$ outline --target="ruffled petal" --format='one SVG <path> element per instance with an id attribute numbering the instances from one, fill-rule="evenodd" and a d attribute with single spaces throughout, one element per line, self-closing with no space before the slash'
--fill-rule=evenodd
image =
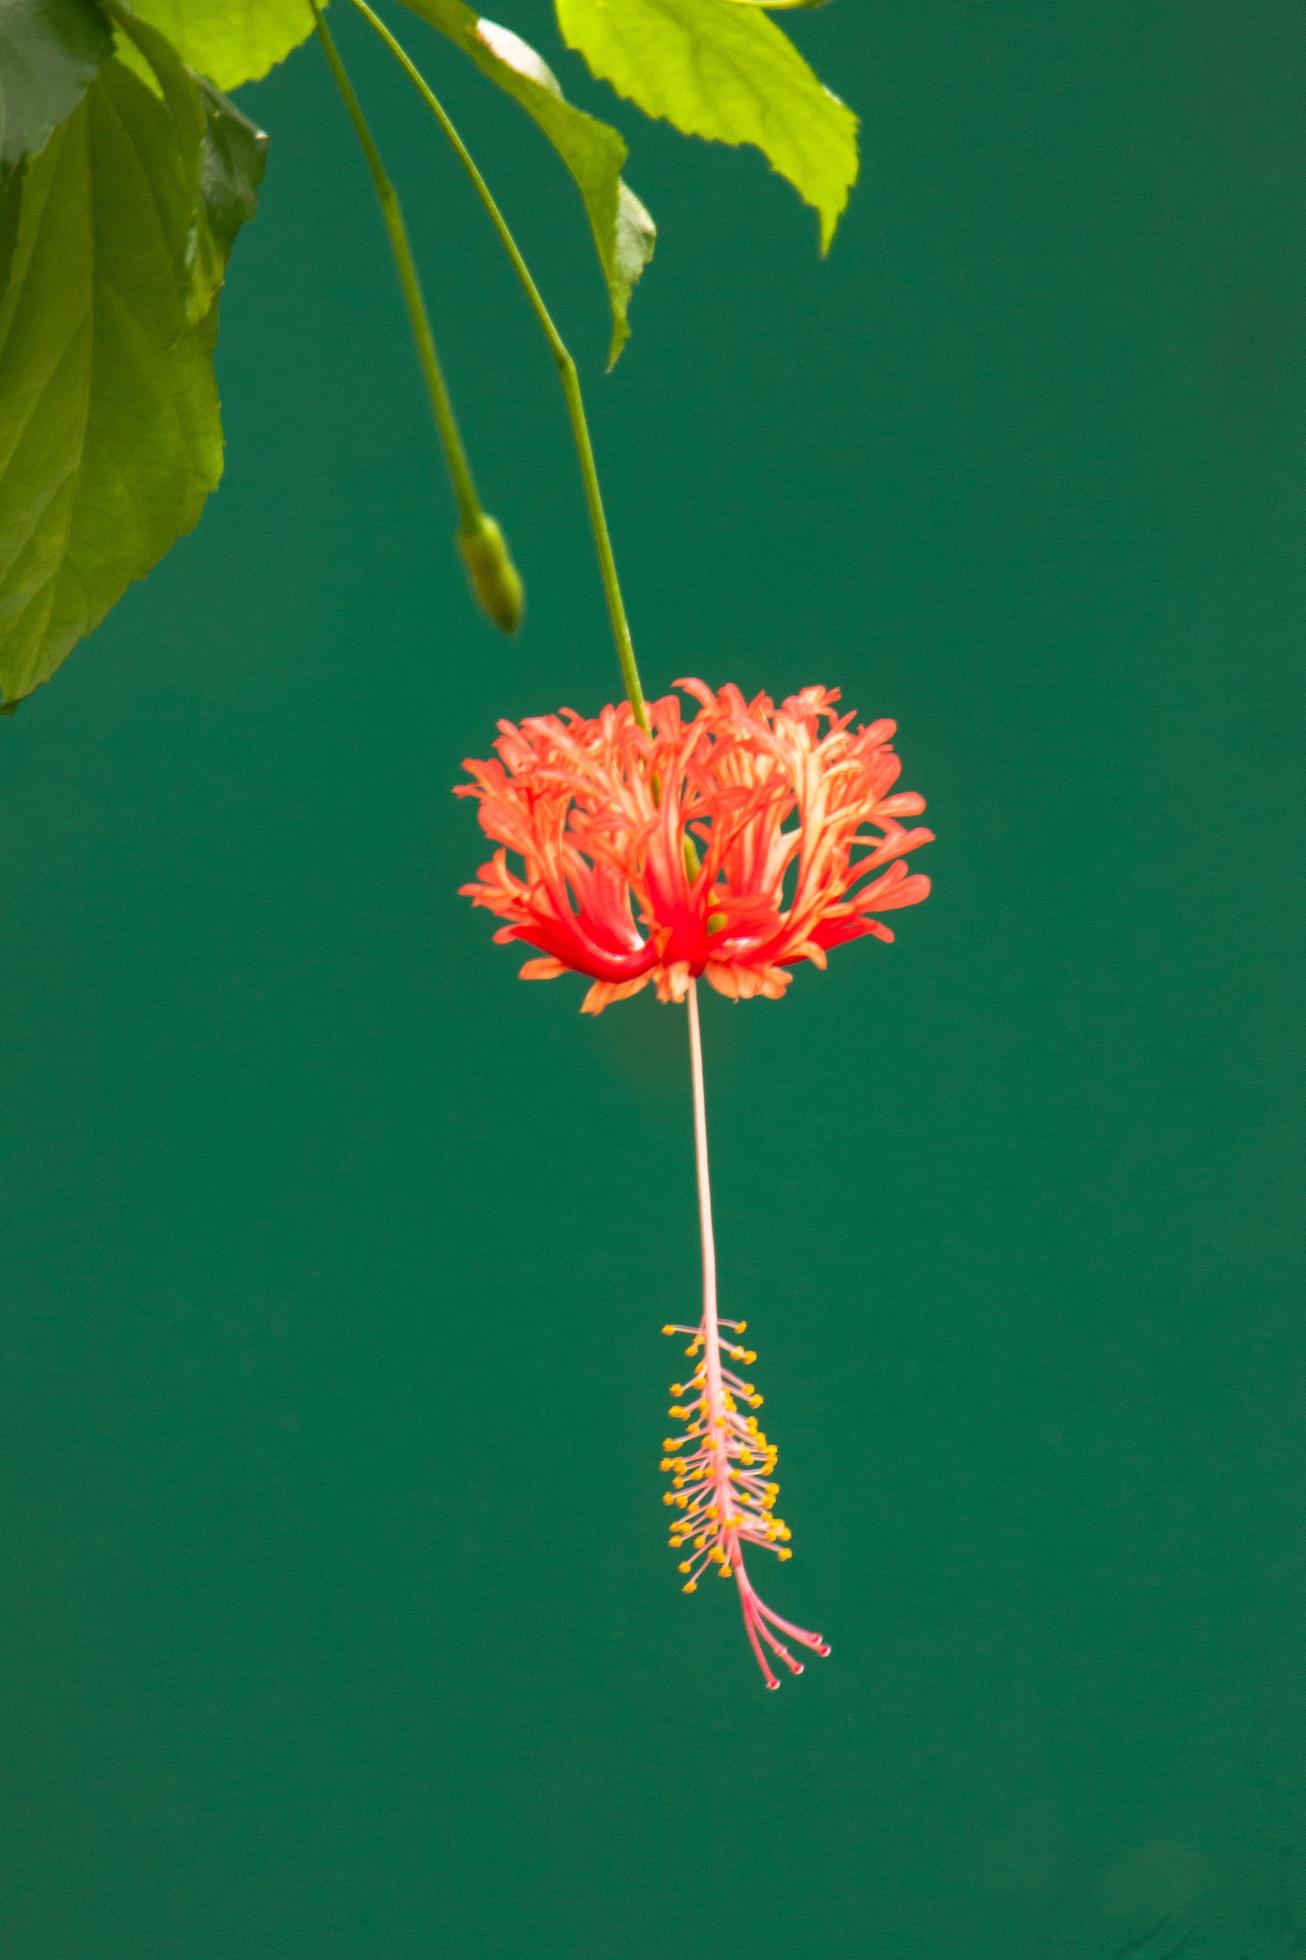
<path id="1" fill-rule="evenodd" d="M 641 991 L 647 985 L 652 974 L 646 974 L 633 981 L 621 983 L 595 982 L 587 991 L 582 1002 L 581 1011 L 596 1016 L 615 1001 L 631 997 Z"/>

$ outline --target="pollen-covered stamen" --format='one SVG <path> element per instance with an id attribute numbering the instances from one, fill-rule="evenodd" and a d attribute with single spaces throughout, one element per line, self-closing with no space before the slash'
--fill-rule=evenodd
<path id="1" fill-rule="evenodd" d="M 699 1499 L 698 1508 L 711 1520 L 720 1546 L 729 1554 L 733 1536 L 775 1548 L 781 1557 L 789 1556 L 780 1546 L 790 1535 L 782 1520 L 773 1514 L 779 1486 L 772 1479 L 778 1454 L 753 1419 L 742 1416 L 737 1399 L 721 1379 L 718 1391 L 720 1413 L 713 1415 L 714 1391 L 706 1370 L 704 1381 L 693 1407 L 701 1416 L 699 1445 L 690 1455 L 663 1457 L 662 1468 L 674 1476 L 670 1500 L 677 1504 L 680 1495 L 692 1493 Z"/>
<path id="2" fill-rule="evenodd" d="M 789 1529 L 775 1511 L 779 1488 L 774 1476 L 779 1451 L 768 1440 L 754 1412 L 763 1403 L 754 1383 L 727 1366 L 725 1357 L 751 1369 L 757 1353 L 723 1337 L 722 1328 L 742 1336 L 748 1324 L 718 1318 L 697 992 L 691 981 L 688 992 L 696 1147 L 704 1276 L 704 1313 L 697 1328 L 668 1323 L 662 1333 L 689 1337 L 686 1357 L 695 1364 L 688 1380 L 671 1384 L 673 1419 L 686 1425 L 684 1434 L 664 1439 L 661 1467 L 672 1479 L 663 1501 L 672 1509 L 670 1547 L 685 1554 L 679 1562 L 685 1592 L 697 1591 L 699 1580 L 712 1569 L 736 1581 L 746 1634 L 768 1688 L 780 1685 L 767 1654 L 775 1655 L 794 1675 L 803 1670 L 780 1634 L 823 1656 L 830 1650 L 821 1637 L 777 1616 L 757 1595 L 744 1564 L 744 1545 L 770 1550 L 782 1561 L 790 1559 Z"/>

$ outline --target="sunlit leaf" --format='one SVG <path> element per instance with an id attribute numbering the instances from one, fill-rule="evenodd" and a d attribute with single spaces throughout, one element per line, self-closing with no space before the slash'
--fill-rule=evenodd
<path id="1" fill-rule="evenodd" d="M 733 0 L 555 0 L 562 37 L 585 58 L 593 71 L 651 116 L 667 119 L 683 132 L 734 145 L 754 144 L 819 214 L 822 249 L 827 250 L 858 170 L 856 116 L 821 83 L 789 39 L 760 8 Z"/>
<path id="2" fill-rule="evenodd" d="M 608 290 L 612 321 L 610 362 L 615 361 L 629 334 L 627 315 L 631 293 L 653 252 L 657 232 L 650 214 L 620 177 L 628 150 L 617 130 L 568 104 L 552 71 L 534 49 L 512 31 L 479 17 L 460 0 L 403 0 L 411 10 L 460 46 L 482 72 L 527 110 L 563 160 L 582 194 Z"/>
<path id="3" fill-rule="evenodd" d="M 116 60 L 109 60 L 75 112 L 27 167 L 9 284 L 0 313 L 0 684 L 7 709 L 51 675 L 72 648 L 195 521 L 221 473 L 222 441 L 211 355 L 217 313 L 191 321 L 177 255 L 195 221 L 178 158 L 176 125 L 165 104 Z"/>
<path id="4" fill-rule="evenodd" d="M 263 76 L 312 33 L 314 22 L 309 0 L 136 0 L 135 14 L 165 34 L 185 64 L 224 90 Z"/>
<path id="5" fill-rule="evenodd" d="M 38 150 L 52 132 L 74 109 L 113 46 L 108 26 L 93 0 L 0 0 L 0 183 L 23 156 Z"/>

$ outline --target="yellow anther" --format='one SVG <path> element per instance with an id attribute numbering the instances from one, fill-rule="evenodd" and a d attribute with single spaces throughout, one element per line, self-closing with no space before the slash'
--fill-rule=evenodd
<path id="1" fill-rule="evenodd" d="M 663 1496 L 662 1502 L 666 1505 L 671 1505 L 675 1503 L 675 1493 L 671 1491 L 667 1491 Z"/>
<path id="2" fill-rule="evenodd" d="M 669 1392 L 674 1396 L 679 1396 L 685 1393 L 685 1385 L 674 1381 L 669 1387 Z"/>
<path id="3" fill-rule="evenodd" d="M 749 1399 L 751 1407 L 756 1408 L 762 1406 L 764 1399 L 760 1394 L 752 1394 Z"/>
<path id="4" fill-rule="evenodd" d="M 676 1506 L 683 1510 L 688 1506 L 688 1496 L 682 1493 L 672 1494 L 672 1500 Z"/>
<path id="5" fill-rule="evenodd" d="M 782 1561 L 786 1561 L 792 1557 L 792 1553 L 789 1549 L 781 1547 L 777 1552 L 777 1558 Z"/>
<path id="6" fill-rule="evenodd" d="M 718 1507 L 716 1503 L 712 1503 L 707 1506 L 705 1514 L 709 1519 L 715 1520 L 718 1515 Z"/>
<path id="7" fill-rule="evenodd" d="M 678 1565 L 678 1570 L 683 1573 L 687 1573 L 691 1571 L 692 1567 L 692 1561 L 681 1561 Z"/>
<path id="8" fill-rule="evenodd" d="M 756 1351 L 748 1350 L 743 1355 L 743 1359 L 746 1365 L 750 1367 L 756 1363 L 758 1356 Z"/>
<path id="9" fill-rule="evenodd" d="M 661 1329 L 661 1333 L 665 1336 L 669 1336 L 678 1331 L 673 1324 L 665 1324 Z"/>
<path id="10" fill-rule="evenodd" d="M 696 1581 L 690 1580 L 683 1586 L 682 1591 L 688 1594 L 693 1594 L 696 1590 Z"/>
<path id="11" fill-rule="evenodd" d="M 691 1412 L 687 1409 L 680 1405 L 673 1405 L 668 1409 L 668 1413 L 671 1418 L 677 1420 L 687 1420 Z"/>
<path id="12" fill-rule="evenodd" d="M 753 1453 L 747 1449 L 740 1452 L 739 1461 L 741 1465 L 747 1467 L 752 1465 L 754 1461 Z"/>

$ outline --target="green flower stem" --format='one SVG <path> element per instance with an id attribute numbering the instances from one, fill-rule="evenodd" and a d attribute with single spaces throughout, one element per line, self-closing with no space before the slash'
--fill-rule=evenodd
<path id="1" fill-rule="evenodd" d="M 478 534 L 486 521 L 438 356 L 398 196 L 386 172 L 355 91 L 316 0 L 311 0 L 317 34 L 367 163 L 397 269 L 433 417 L 446 458 L 463 534 Z"/>
<path id="2" fill-rule="evenodd" d="M 408 54 L 366 0 L 352 2 L 403 69 L 439 125 L 466 172 L 499 237 L 543 333 L 558 370 L 578 458 L 608 612 L 624 685 L 638 724 L 648 732 L 649 721 L 602 500 L 577 367 L 556 326 L 507 223 L 485 181 L 444 108 Z"/>

